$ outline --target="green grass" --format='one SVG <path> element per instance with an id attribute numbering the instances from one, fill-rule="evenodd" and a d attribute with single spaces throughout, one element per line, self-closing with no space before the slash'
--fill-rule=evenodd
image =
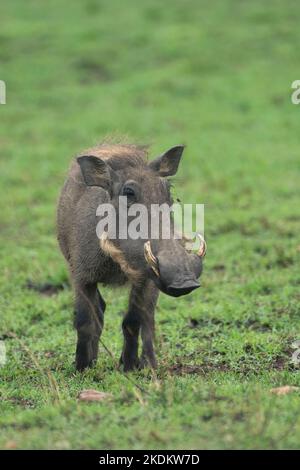
<path id="1" fill-rule="evenodd" d="M 190 0 L 109 2 L 90 0 L 72 2 L 53 0 L 46 8 L 42 2 L 13 0 L 1 3 L 0 78 L 7 83 L 7 104 L 0 107 L 0 168 L 1 192 L 0 247 L 0 335 L 7 348 L 8 363 L 0 369 L 0 448 L 146 448 L 298 448 L 300 436 L 300 393 L 277 397 L 269 393 L 272 386 L 300 385 L 299 370 L 290 363 L 293 341 L 300 338 L 300 300 L 299 129 L 300 107 L 290 104 L 291 83 L 299 77 L 300 12 L 296 1 L 246 2 L 231 0 L 220 2 Z M 130 141 L 152 144 L 151 156 L 177 143 L 188 144 L 177 179 L 176 194 L 185 202 L 205 203 L 205 225 L 208 248 L 201 289 L 178 301 L 161 295 L 157 312 L 157 352 L 160 366 L 155 379 L 149 371 L 123 375 L 103 347 L 96 367 L 82 374 L 74 372 L 75 333 L 72 326 L 72 294 L 67 282 L 67 270 L 55 239 L 55 203 L 72 155 L 109 135 L 126 135 Z M 103 340 L 117 360 L 121 349 L 121 313 L 126 309 L 127 291 L 106 289 L 102 289 L 108 305 Z M 87 387 L 113 393 L 113 401 L 94 404 L 78 403 L 77 393 Z M 65 284 L 65 289 L 50 297 L 26 288 L 27 282 Z"/>

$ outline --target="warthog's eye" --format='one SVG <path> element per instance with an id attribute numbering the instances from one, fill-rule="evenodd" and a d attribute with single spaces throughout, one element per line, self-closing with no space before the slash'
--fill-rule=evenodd
<path id="1" fill-rule="evenodd" d="M 123 186 L 121 189 L 120 194 L 121 196 L 125 196 L 127 199 L 127 204 L 128 206 L 140 200 L 140 190 L 138 184 L 133 180 L 129 180 L 125 182 L 124 182 Z"/>
<path id="2" fill-rule="evenodd" d="M 124 186 L 122 190 L 122 194 L 123 196 L 127 196 L 129 198 L 135 198 L 136 194 L 133 188 L 128 186 Z"/>

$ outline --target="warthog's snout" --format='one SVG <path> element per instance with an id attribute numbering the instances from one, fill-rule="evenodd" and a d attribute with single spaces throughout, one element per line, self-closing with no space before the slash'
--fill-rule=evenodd
<path id="1" fill-rule="evenodd" d="M 202 259 L 205 255 L 206 249 L 206 243 L 201 236 L 199 249 L 197 253 L 191 253 L 185 250 L 183 246 L 176 240 L 172 240 L 162 249 L 158 249 L 157 255 L 154 255 L 150 241 L 145 243 L 144 248 L 145 258 L 152 271 L 152 278 L 159 289 L 170 296 L 177 297 L 187 294 L 201 286 L 197 279 L 200 277 L 202 270 Z"/>
<path id="2" fill-rule="evenodd" d="M 167 287 L 165 292 L 169 295 L 175 297 L 177 297 L 188 294 L 197 288 L 200 287 L 200 283 L 195 279 L 190 279 L 182 282 L 180 281 L 175 282 L 169 286 Z"/>

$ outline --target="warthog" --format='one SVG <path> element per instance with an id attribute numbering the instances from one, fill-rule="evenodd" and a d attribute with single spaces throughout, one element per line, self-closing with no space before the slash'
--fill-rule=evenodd
<path id="1" fill-rule="evenodd" d="M 73 162 L 59 199 L 57 223 L 58 227 L 58 238 L 61 250 L 68 263 L 75 294 L 75 326 L 77 330 L 76 367 L 80 371 L 96 362 L 98 352 L 98 344 L 103 327 L 104 313 L 106 305 L 97 287 L 98 283 L 113 285 L 121 285 L 128 281 L 131 285 L 131 290 L 128 309 L 122 324 L 124 343 L 120 361 L 125 371 L 149 365 L 153 369 L 157 365 L 153 346 L 154 334 L 154 312 L 160 290 L 174 297 L 186 294 L 199 287 L 198 279 L 202 271 L 202 258 L 205 253 L 205 243 L 202 239 L 198 253 L 188 252 L 185 248 L 183 242 L 172 235 L 169 239 L 158 238 L 154 240 L 145 239 L 97 238 L 96 227 L 99 221 L 96 214 L 97 208 L 105 203 L 110 203 L 118 210 L 119 196 L 126 196 L 128 207 L 134 202 L 142 204 L 150 211 L 150 204 L 166 204 L 171 207 L 170 183 L 166 177 L 175 175 L 183 152 L 184 146 L 175 146 L 151 162 L 147 163 L 147 152 L 145 148 L 132 145 L 116 145 L 102 144 L 79 155 Z M 143 345 L 140 360 L 138 356 L 138 341 L 140 332 Z"/>

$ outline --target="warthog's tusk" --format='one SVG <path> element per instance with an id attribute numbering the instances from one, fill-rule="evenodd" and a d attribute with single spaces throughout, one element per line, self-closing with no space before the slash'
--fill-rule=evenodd
<path id="1" fill-rule="evenodd" d="M 153 254 L 151 249 L 151 245 L 150 241 L 147 241 L 144 245 L 144 254 L 146 261 L 157 276 L 159 277 L 159 273 L 158 269 L 157 260 L 155 256 Z"/>
<path id="2" fill-rule="evenodd" d="M 205 256 L 207 248 L 207 245 L 203 237 L 198 232 L 196 235 L 199 239 L 200 241 L 200 245 L 197 254 L 201 258 Z"/>

